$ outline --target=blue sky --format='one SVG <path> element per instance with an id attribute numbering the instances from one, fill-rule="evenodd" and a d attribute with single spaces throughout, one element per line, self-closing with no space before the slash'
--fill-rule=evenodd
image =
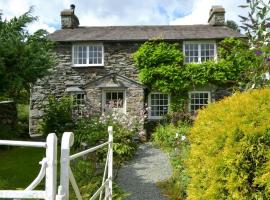
<path id="1" fill-rule="evenodd" d="M 226 10 L 226 18 L 239 22 L 239 14 L 245 15 L 245 11 L 237 6 L 246 2 L 245 0 L 164 0 L 51 0 L 47 1 L 43 0 L 0 0 L 0 8 L 3 13 L 3 18 L 8 19 L 20 15 L 28 10 L 31 6 L 35 6 L 33 15 L 40 17 L 38 21 L 28 27 L 31 33 L 40 28 L 47 29 L 50 33 L 60 28 L 60 11 L 69 7 L 71 3 L 76 5 L 75 12 L 79 19 L 82 26 L 98 26 L 121 25 L 159 25 L 170 24 L 174 25 L 181 24 L 205 24 L 207 23 L 209 11 L 212 5 L 222 5 Z"/>

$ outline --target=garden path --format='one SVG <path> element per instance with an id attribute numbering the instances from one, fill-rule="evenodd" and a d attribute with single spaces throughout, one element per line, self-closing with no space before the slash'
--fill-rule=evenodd
<path id="1" fill-rule="evenodd" d="M 126 200 L 166 200 L 166 197 L 162 196 L 159 190 L 156 185 L 156 182 L 169 178 L 172 174 L 172 168 L 170 164 L 169 158 L 167 154 L 156 148 L 150 143 L 146 143 L 141 145 L 140 145 L 138 149 L 134 158 L 120 169 L 116 181 L 122 189 L 130 194 L 128 197 L 124 198 Z"/>

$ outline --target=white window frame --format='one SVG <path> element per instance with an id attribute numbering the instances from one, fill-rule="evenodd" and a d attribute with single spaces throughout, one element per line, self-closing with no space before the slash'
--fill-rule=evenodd
<path id="1" fill-rule="evenodd" d="M 156 92 L 151 92 L 148 96 L 148 105 L 149 109 L 148 114 L 148 119 L 157 120 L 163 119 L 165 117 L 163 116 L 152 116 L 151 114 L 151 110 L 152 106 L 151 101 L 152 100 L 151 97 L 152 94 L 164 94 L 166 93 Z M 169 94 L 167 94 L 168 96 L 168 108 L 169 110 L 170 102 L 171 98 Z"/>
<path id="2" fill-rule="evenodd" d="M 198 91 L 191 91 L 188 93 L 189 99 L 188 105 L 188 109 L 190 113 L 194 111 L 192 110 L 191 109 L 191 94 L 202 93 L 207 93 L 208 95 L 208 104 L 204 105 L 205 106 L 209 104 L 210 102 L 211 104 L 211 91 L 202 91 L 196 90 Z M 196 105 L 198 104 L 194 104 L 192 105 Z M 194 112 L 196 111 L 195 109 Z"/>
<path id="3" fill-rule="evenodd" d="M 214 61 L 217 61 L 217 44 L 215 40 L 206 40 L 202 41 L 184 41 L 183 44 L 184 61 L 185 64 L 191 63 L 195 63 L 200 64 L 202 63 L 201 58 L 201 44 L 214 44 Z M 187 44 L 198 44 L 198 62 L 186 62 L 185 59 L 186 55 L 185 54 L 185 45 Z"/>
<path id="4" fill-rule="evenodd" d="M 107 88 L 102 90 L 102 113 L 105 113 L 108 109 L 106 105 L 106 93 L 109 92 L 123 92 L 123 108 L 111 108 L 110 111 L 114 111 L 119 112 L 126 114 L 126 90 L 124 89 L 119 88 L 119 89 L 116 88 L 108 89 Z"/>
<path id="5" fill-rule="evenodd" d="M 79 116 L 83 116 L 83 108 L 85 107 L 86 99 L 86 94 L 83 92 L 71 92 L 70 95 L 73 96 L 74 101 L 73 104 L 73 112 L 75 112 L 76 111 Z M 83 101 L 83 103 L 77 104 L 78 100 L 77 102 L 77 95 L 80 95 L 78 94 L 83 95 L 83 100 L 81 102 Z"/>
<path id="6" fill-rule="evenodd" d="M 100 66 L 104 66 L 104 47 L 103 43 L 76 43 L 72 45 L 72 61 L 73 67 L 91 67 Z M 87 62 L 89 62 L 89 46 L 93 46 L 91 45 L 100 45 L 102 48 L 102 63 L 98 64 L 88 64 L 90 63 L 82 64 L 76 64 L 74 63 L 75 57 L 74 53 L 75 51 L 75 47 L 80 46 L 85 46 L 87 47 L 87 51 L 86 58 Z"/>

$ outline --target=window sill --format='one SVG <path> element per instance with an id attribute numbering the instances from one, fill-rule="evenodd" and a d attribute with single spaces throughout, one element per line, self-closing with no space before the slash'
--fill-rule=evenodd
<path id="1" fill-rule="evenodd" d="M 104 64 L 97 64 L 95 65 L 72 65 L 73 68 L 91 68 L 100 67 L 104 67 Z"/>
<path id="2" fill-rule="evenodd" d="M 164 119 L 164 116 L 157 117 L 149 116 L 148 115 L 148 120 L 152 121 L 156 121 Z"/>

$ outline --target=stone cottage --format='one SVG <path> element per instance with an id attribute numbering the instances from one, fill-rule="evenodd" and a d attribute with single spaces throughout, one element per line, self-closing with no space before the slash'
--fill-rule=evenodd
<path id="1" fill-rule="evenodd" d="M 200 63 L 209 59 L 217 59 L 218 40 L 219 41 L 227 37 L 244 37 L 239 33 L 234 31 L 224 25 L 225 21 L 225 11 L 223 7 L 219 6 L 213 6 L 210 11 L 209 19 L 207 25 L 179 25 L 173 26 L 169 25 L 155 26 L 123 26 L 87 27 L 79 26 L 79 20 L 75 14 L 75 6 L 71 4 L 71 8 L 61 12 L 61 29 L 53 33 L 49 36 L 51 40 L 56 42 L 59 64 L 50 70 L 50 74 L 42 79 L 38 80 L 32 89 L 31 97 L 30 122 L 31 134 L 36 133 L 37 126 L 43 115 L 44 109 L 44 105 L 48 104 L 48 96 L 50 94 L 60 97 L 66 94 L 74 95 L 78 114 L 99 114 L 111 109 L 137 116 L 147 102 L 150 109 L 147 117 L 151 120 L 161 119 L 168 111 L 168 107 L 170 102 L 170 96 L 156 91 L 145 93 L 146 87 L 139 82 L 138 77 L 138 71 L 135 67 L 133 62 L 132 55 L 139 47 L 144 42 L 150 39 L 157 38 L 162 38 L 166 41 L 181 43 L 180 44 L 185 55 L 185 63 L 191 62 Z M 207 89 L 200 89 L 189 92 L 189 111 L 192 112 L 218 97 L 218 91 L 214 86 Z M 112 101 L 113 105 L 107 106 Z"/>

